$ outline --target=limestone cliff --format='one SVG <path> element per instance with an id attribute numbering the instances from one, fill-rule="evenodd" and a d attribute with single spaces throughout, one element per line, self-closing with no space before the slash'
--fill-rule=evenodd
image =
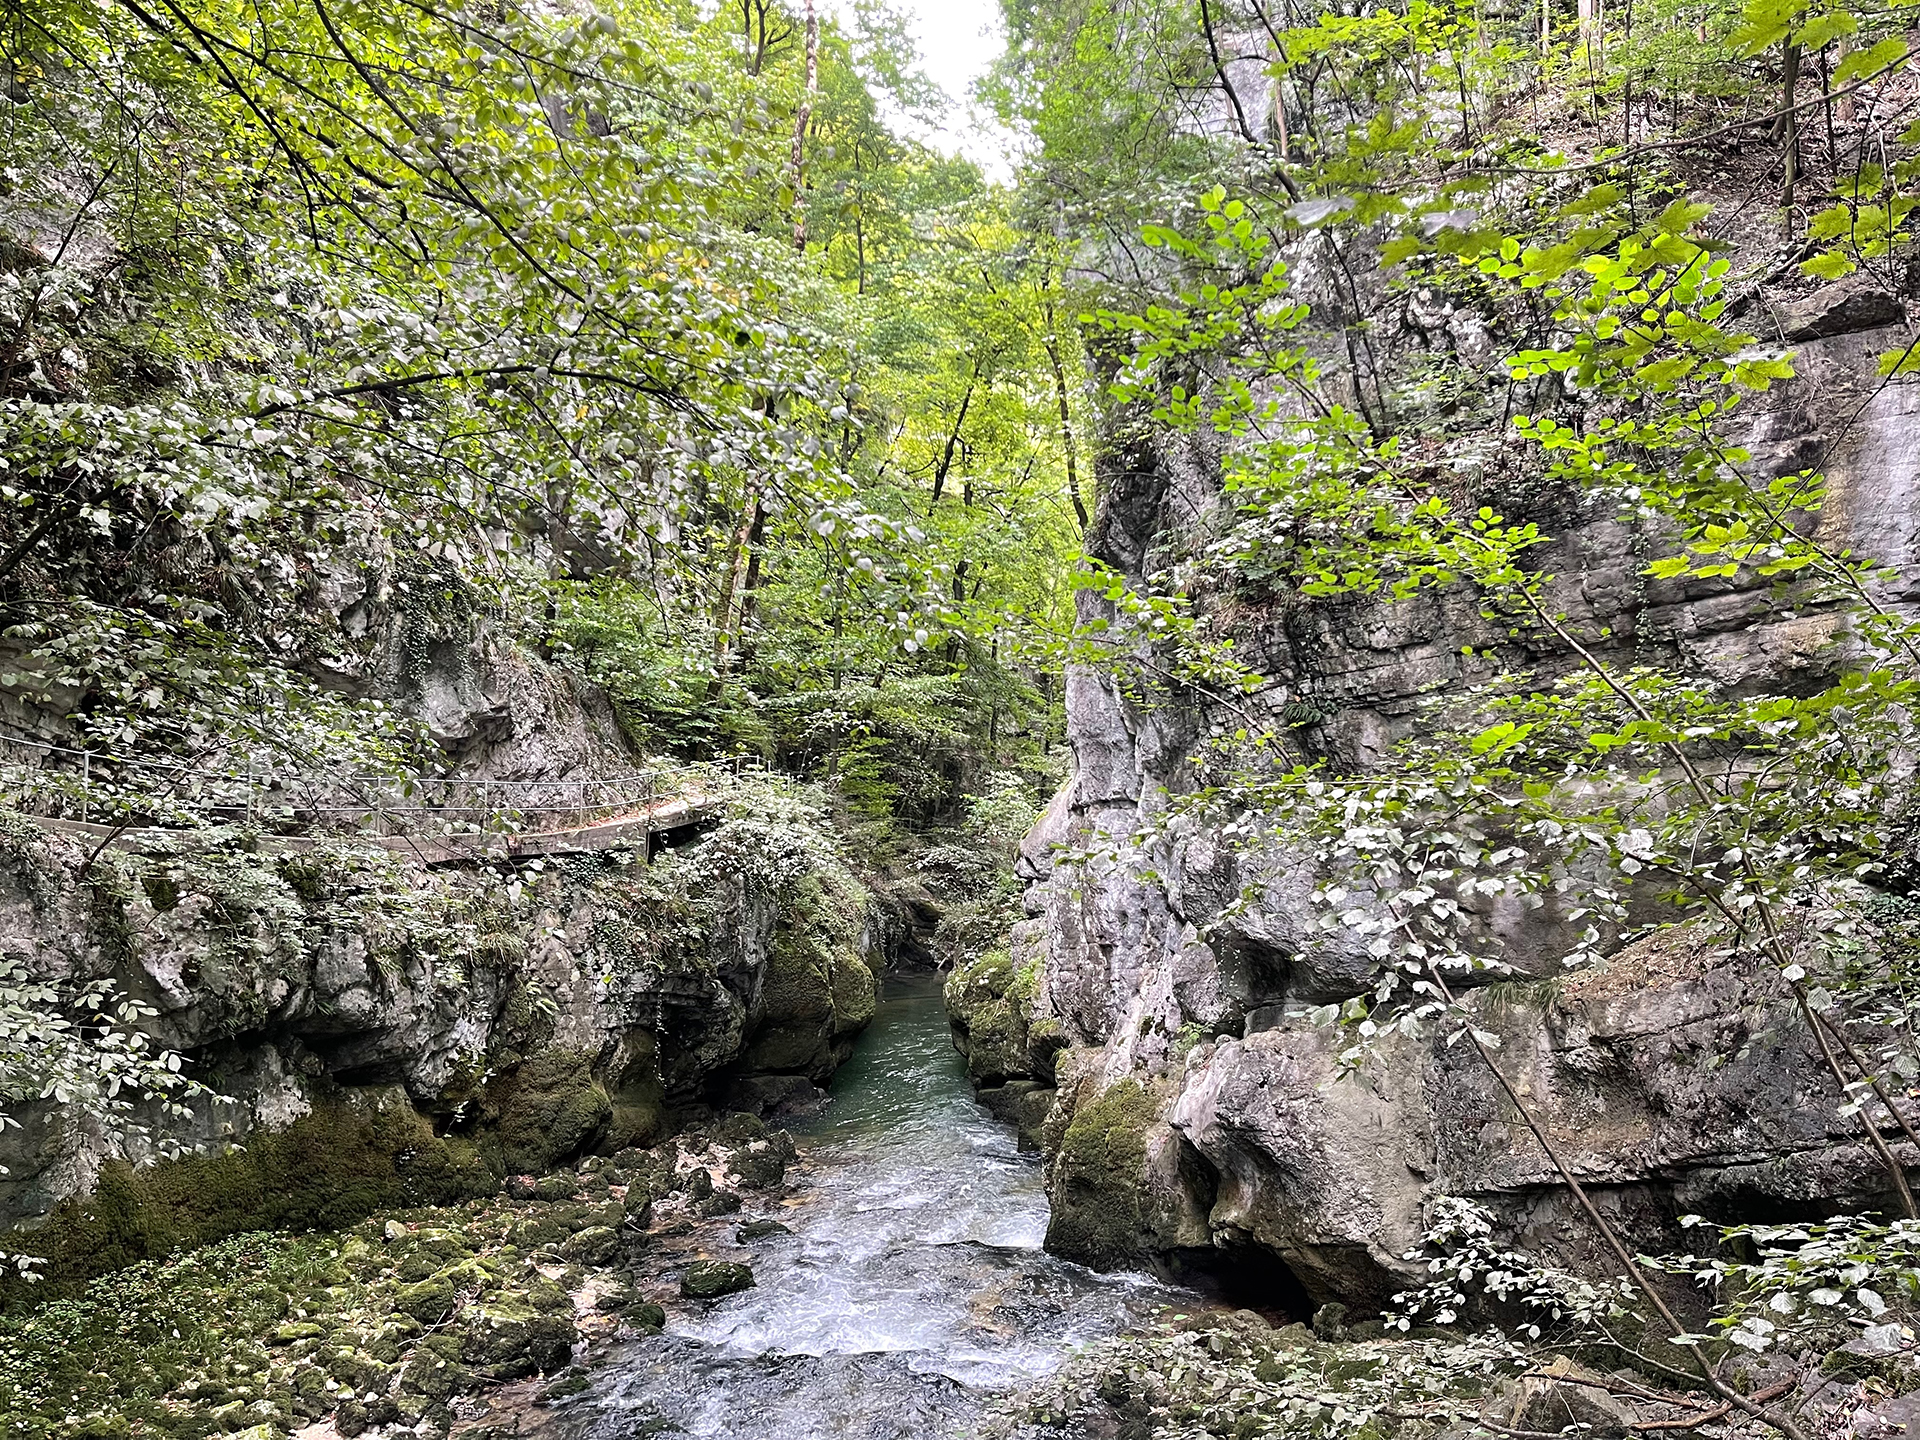
<path id="1" fill-rule="evenodd" d="M 812 1091 L 843 1059 L 873 1013 L 882 934 L 867 891 L 839 859 L 823 816 L 794 791 L 742 780 L 704 830 L 654 854 L 629 846 L 511 865 L 483 858 L 442 864 L 348 840 L 296 847 L 236 826 L 110 846 L 48 830 L 26 815 L 0 815 L 0 946 L 29 975 L 69 992 L 99 980 L 153 1012 L 141 1025 L 208 1089 L 180 1115 L 145 1114 L 149 1134 L 130 1143 L 51 1098 L 16 1108 L 0 1139 L 0 1226 L 19 1227 L 8 1246 L 53 1254 L 56 1280 L 241 1229 L 346 1223 L 379 1206 L 439 1202 L 493 1189 L 502 1175 L 540 1171 L 580 1154 L 654 1143 L 683 1117 L 715 1107 L 763 1109 Z M 497 770 L 564 772 L 594 764 L 595 719 L 557 672 L 509 652 L 506 681 L 534 715 L 512 712 L 470 755 Z"/>
<path id="2" fill-rule="evenodd" d="M 975 1063 L 983 1082 L 1023 1085 L 1022 1109 L 1044 1106 L 1034 1089 L 1058 1083 L 1045 1127 L 1055 1249 L 1106 1266 L 1161 1256 L 1278 1256 L 1315 1301 L 1375 1301 L 1400 1286 L 1425 1199 L 1443 1191 L 1491 1203 L 1519 1239 L 1576 1263 L 1591 1244 L 1540 1155 L 1483 1072 L 1432 1041 L 1399 1041 L 1359 1076 L 1337 1081 L 1332 1039 L 1297 1012 L 1363 990 L 1370 966 L 1354 937 L 1314 928 L 1312 868 L 1278 844 L 1247 854 L 1204 832 L 1155 841 L 1129 865 L 1112 852 L 1175 794 L 1205 780 L 1207 738 L 1254 721 L 1287 726 L 1306 751 L 1362 768 L 1418 723 L 1422 695 L 1489 679 L 1492 670 L 1462 649 L 1494 638 L 1470 596 L 1448 593 L 1391 607 L 1345 603 L 1240 605 L 1219 623 L 1271 685 L 1233 709 L 1193 691 L 1134 695 L 1091 668 L 1070 675 L 1067 702 L 1076 771 L 1023 849 L 1029 919 L 1015 941 L 1034 956 L 1017 1030 L 1058 1034 L 1041 1063 Z M 1641 1244 L 1674 1244 L 1673 1217 L 1685 1211 L 1747 1218 L 1810 1214 L 1873 1202 L 1886 1183 L 1773 979 L 1694 948 L 1683 931 L 1644 943 L 1597 976 L 1562 976 L 1568 922 L 1551 909 L 1488 915 L 1522 958 L 1522 977 L 1478 991 L 1473 1000 L 1508 1043 L 1503 1063 L 1597 1195 Z M 1797 346 L 1797 378 L 1750 421 L 1752 450 L 1774 474 L 1820 464 L 1833 487 L 1818 537 L 1912 569 L 1920 503 L 1920 402 L 1908 391 L 1876 387 L 1873 356 L 1908 341 L 1900 301 L 1844 288 L 1803 302 L 1779 327 Z M 1495 502 L 1557 537 L 1541 567 L 1559 576 L 1556 602 L 1626 658 L 1653 656 L 1749 692 L 1786 692 L 1817 674 L 1835 622 L 1816 608 L 1784 611 L 1764 588 L 1646 578 L 1649 535 L 1560 495 L 1521 488 Z M 1219 502 L 1219 459 L 1199 440 L 1171 448 L 1113 419 L 1092 552 L 1137 582 L 1163 566 Z M 1428 342 L 1459 349 L 1462 313 L 1430 325 Z M 1542 648 L 1526 662 L 1550 676 L 1569 658 Z M 1920 599 L 1910 578 L 1895 603 Z M 1088 619 L 1105 603 L 1083 591 Z M 1254 903 L 1227 914 L 1246 886 Z"/>

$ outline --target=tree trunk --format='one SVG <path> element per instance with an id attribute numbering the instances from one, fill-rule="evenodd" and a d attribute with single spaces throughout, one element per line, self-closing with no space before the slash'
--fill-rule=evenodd
<path id="1" fill-rule="evenodd" d="M 945 483 L 952 466 L 972 397 L 978 382 L 980 372 L 979 365 L 976 361 L 955 422 L 945 446 L 942 458 L 935 472 L 933 489 L 928 512 L 930 517 L 942 497 Z"/>
<path id="2" fill-rule="evenodd" d="M 711 619 L 714 631 L 712 672 L 707 692 L 708 703 L 717 701 L 724 687 L 723 675 L 730 648 L 730 628 L 735 590 L 740 574 L 742 560 L 761 521 L 762 507 L 757 491 L 752 493 L 744 507 L 743 520 L 731 543 L 724 578 L 714 603 Z"/>
<path id="3" fill-rule="evenodd" d="M 819 24 L 815 0 L 806 0 L 805 85 L 803 97 L 797 112 L 792 150 L 792 181 L 794 196 L 794 249 L 803 253 L 807 243 L 807 220 L 804 190 L 805 174 L 804 169 L 805 141 L 818 88 L 818 52 Z"/>
<path id="4" fill-rule="evenodd" d="M 1049 301 L 1044 316 L 1047 326 L 1045 346 L 1053 374 L 1069 496 L 1082 533 L 1086 533 L 1091 522 L 1078 487 L 1075 438 L 1072 426 L 1068 389 L 1057 335 L 1054 325 L 1054 307 Z"/>
<path id="5" fill-rule="evenodd" d="M 1603 0 L 1577 0 L 1577 25 L 1579 38 L 1586 60 L 1589 83 L 1592 88 L 1592 101 L 1596 116 L 1598 109 L 1598 88 L 1604 71 Z"/>
<path id="6" fill-rule="evenodd" d="M 1800 170 L 1800 119 L 1794 108 L 1801 66 L 1802 50 L 1800 45 L 1790 41 L 1783 47 L 1783 73 L 1780 111 L 1773 126 L 1773 138 L 1785 147 L 1782 205 L 1791 211 Z M 1790 234 L 1793 227 L 1790 213 L 1785 221 Z"/>

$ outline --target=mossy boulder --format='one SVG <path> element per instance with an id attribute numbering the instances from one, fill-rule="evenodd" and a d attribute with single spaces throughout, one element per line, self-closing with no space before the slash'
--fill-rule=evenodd
<path id="1" fill-rule="evenodd" d="M 578 1232 L 589 1228 L 616 1227 L 622 1224 L 625 1214 L 624 1203 L 609 1197 L 601 1203 L 584 1207 L 569 1221 L 572 1231 Z"/>
<path id="2" fill-rule="evenodd" d="M 632 1286 L 623 1282 L 613 1281 L 602 1285 L 595 1293 L 593 1303 L 595 1310 L 607 1313 L 620 1313 L 636 1302 L 637 1296 Z"/>
<path id="3" fill-rule="evenodd" d="M 1041 1134 L 1057 1093 L 1054 1088 L 1036 1081 L 1015 1079 L 998 1086 L 980 1088 L 976 1097 L 995 1117 L 1016 1128 L 1022 1150 L 1041 1149 Z"/>
<path id="4" fill-rule="evenodd" d="M 283 1130 L 257 1133 L 243 1146 L 224 1153 L 194 1155 L 137 1168 L 119 1160 L 104 1165 L 91 1195 L 66 1201 L 34 1232 L 9 1237 L 8 1246 L 46 1257 L 45 1282 L 29 1287 L 0 1280 L 0 1305 L 22 1298 L 38 1302 L 72 1295 L 89 1279 L 131 1264 L 250 1231 L 342 1230 L 374 1212 L 453 1203 L 492 1194 L 499 1183 L 471 1143 L 437 1135 L 400 1090 L 346 1092 L 322 1103 Z"/>
<path id="5" fill-rule="evenodd" d="M 561 1253 L 567 1260 L 590 1266 L 603 1266 L 611 1263 L 621 1254 L 622 1244 L 618 1231 L 608 1226 L 593 1226 L 581 1230 L 569 1237 L 561 1246 Z"/>
<path id="6" fill-rule="evenodd" d="M 608 1130 L 613 1118 L 613 1104 L 607 1090 L 594 1076 L 592 1054 L 553 1049 L 525 1061 L 495 1087 L 494 1100 L 498 1107 L 497 1133 L 503 1163 L 509 1173 L 538 1173 L 550 1170 L 594 1145 Z"/>
<path id="7" fill-rule="evenodd" d="M 549 1245 L 558 1245 L 564 1242 L 572 1231 L 563 1219 L 549 1215 L 537 1214 L 515 1224 L 511 1232 L 512 1244 L 523 1251 L 534 1251 Z"/>
<path id="8" fill-rule="evenodd" d="M 609 1067 L 608 1089 L 611 1112 L 608 1127 L 599 1144 L 602 1151 L 615 1152 L 656 1143 L 669 1131 L 665 1086 L 658 1069 L 657 1040 L 649 1031 L 633 1030 L 624 1037 Z"/>
<path id="9" fill-rule="evenodd" d="M 436 1324 L 452 1311 L 455 1300 L 455 1289 L 449 1281 L 441 1277 L 436 1277 L 423 1282 L 404 1286 L 395 1294 L 394 1303 L 396 1310 L 426 1325 Z"/>
<path id="10" fill-rule="evenodd" d="M 738 1068 L 744 1072 L 771 1072 L 803 1075 L 823 1083 L 850 1054 L 854 1037 L 872 1021 L 877 1007 L 877 981 L 860 950 L 866 895 L 848 877 L 824 873 L 804 876 L 793 885 L 789 902 L 775 925 L 768 948 L 766 972 L 747 1047 Z"/>
<path id="11" fill-rule="evenodd" d="M 691 1263 L 681 1279 L 680 1292 L 684 1298 L 705 1300 L 716 1298 L 753 1287 L 755 1280 L 750 1266 L 741 1262 L 704 1260 Z"/>
<path id="12" fill-rule="evenodd" d="M 1045 1246 L 1051 1252 L 1103 1271 L 1137 1260 L 1142 1251 L 1145 1227 L 1142 1203 L 1148 1132 L 1161 1120 L 1158 1099 L 1137 1080 L 1128 1077 L 1076 1106 L 1049 1170 L 1047 1189 L 1053 1206 Z"/>
<path id="13" fill-rule="evenodd" d="M 1016 995 L 1019 988 L 1013 959 L 1005 949 L 994 949 L 952 972 L 944 989 L 944 999 L 958 1046 L 965 1055 L 970 1079 L 977 1085 L 998 1086 L 1013 1078 L 1028 1078 L 1026 1012 Z"/>
<path id="14" fill-rule="evenodd" d="M 570 1316 L 546 1313 L 530 1305 L 499 1301 L 468 1307 L 462 1359 L 486 1378 L 500 1380 L 556 1371 L 567 1364 L 579 1335 Z"/>

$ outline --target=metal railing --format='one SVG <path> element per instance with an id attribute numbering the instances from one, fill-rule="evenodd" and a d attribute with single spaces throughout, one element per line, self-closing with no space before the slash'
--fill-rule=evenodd
<path id="1" fill-rule="evenodd" d="M 237 823 L 285 834 L 453 835 L 582 829 L 628 817 L 643 819 L 668 801 L 702 799 L 722 782 L 726 767 L 709 765 L 655 767 L 613 776 L 542 779 L 472 779 L 299 769 L 254 753 L 210 756 L 204 763 L 146 759 L 0 734 L 0 805 L 49 818 L 141 828 L 184 828 L 215 823 Z"/>

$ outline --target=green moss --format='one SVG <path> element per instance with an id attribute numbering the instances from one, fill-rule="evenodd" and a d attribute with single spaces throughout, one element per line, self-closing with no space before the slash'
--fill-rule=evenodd
<path id="1" fill-rule="evenodd" d="M 601 1153 L 612 1154 L 628 1148 L 649 1146 L 658 1142 L 668 1131 L 665 1087 L 658 1070 L 656 1041 L 649 1033 L 631 1033 L 622 1044 L 610 1068 L 608 1086 L 612 1108 L 611 1121 L 598 1146 Z"/>
<path id="2" fill-rule="evenodd" d="M 853 1036 L 870 1023 L 877 1009 L 877 983 L 858 951 L 863 895 L 837 875 L 808 874 L 795 881 L 770 941 L 758 1027 L 745 1055 L 742 1068 L 752 1071 L 802 1073 L 822 1081 L 844 1057 Z"/>
<path id="3" fill-rule="evenodd" d="M 46 1282 L 0 1289 L 0 1303 L 52 1300 L 75 1292 L 86 1281 L 114 1269 L 247 1231 L 337 1229 L 378 1210 L 449 1202 L 493 1192 L 497 1181 L 467 1142 L 439 1137 L 403 1097 L 388 1094 L 365 1100 L 328 1102 L 282 1131 L 265 1133 L 224 1154 L 195 1155 L 138 1168 L 116 1161 L 104 1166 L 92 1195 L 63 1202 L 40 1229 L 9 1239 L 13 1247 L 47 1257 Z"/>
<path id="4" fill-rule="evenodd" d="M 1049 1251 L 1100 1269 L 1112 1269 L 1139 1256 L 1144 1225 L 1141 1204 L 1147 1133 L 1161 1119 L 1157 1098 L 1134 1078 L 1119 1081 L 1074 1111 L 1051 1169 L 1049 1190 L 1053 1205 L 1046 1243 Z"/>
<path id="5" fill-rule="evenodd" d="M 498 1133 L 502 1161 L 509 1173 L 542 1173 L 592 1147 L 606 1132 L 615 1115 L 612 1099 L 593 1074 L 593 1056 L 585 1052 L 550 1050 L 525 1061 L 494 1087 L 493 1099 L 499 1106 Z"/>

